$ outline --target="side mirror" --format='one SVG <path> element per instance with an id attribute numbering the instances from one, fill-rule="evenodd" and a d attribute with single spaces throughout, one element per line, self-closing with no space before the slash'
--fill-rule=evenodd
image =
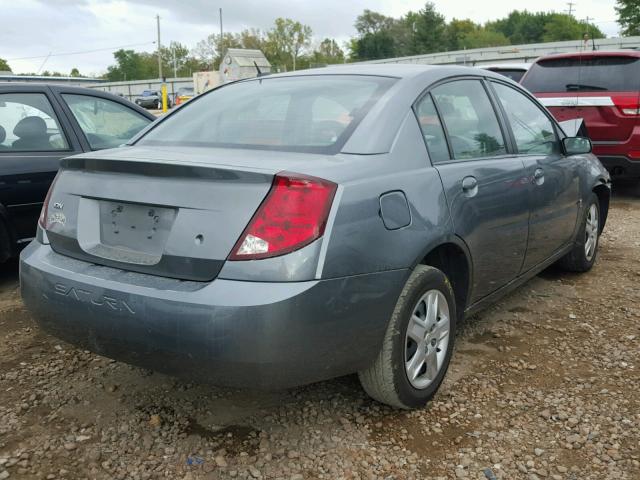
<path id="1" fill-rule="evenodd" d="M 589 138 L 583 137 L 566 137 L 562 140 L 564 151 L 567 156 L 583 154 L 590 153 L 592 150 L 592 144 Z"/>

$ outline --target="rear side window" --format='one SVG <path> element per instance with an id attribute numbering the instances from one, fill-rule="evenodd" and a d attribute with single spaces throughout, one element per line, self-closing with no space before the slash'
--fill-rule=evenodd
<path id="1" fill-rule="evenodd" d="M 504 138 L 495 112 L 482 83 L 478 80 L 460 80 L 444 84 L 434 88 L 431 92 L 447 132 L 453 153 L 455 159 L 465 159 L 498 156 L 506 153 Z"/>
<path id="2" fill-rule="evenodd" d="M 529 90 L 536 93 L 573 92 L 624 91 L 637 91 L 640 87 L 640 58 L 626 56 L 605 56 L 601 57 L 578 57 L 543 60 L 533 65 L 521 83 Z"/>
<path id="3" fill-rule="evenodd" d="M 497 95 L 505 111 L 513 133 L 519 154 L 540 154 L 549 155 L 559 151 L 559 143 L 552 122 L 534 102 L 523 94 L 512 88 L 499 83 L 493 83 Z"/>
<path id="4" fill-rule="evenodd" d="M 266 78 L 230 84 L 199 97 L 163 121 L 137 142 L 141 145 L 194 146 L 248 148 L 323 153 L 334 153 L 338 151 L 363 117 L 377 100 L 397 79 L 386 77 L 343 75 L 318 75 L 312 76 Z"/>
<path id="5" fill-rule="evenodd" d="M 53 108 L 45 94 L 39 93 L 7 93 L 0 95 L 0 153 L 7 151 L 17 152 L 22 151 L 47 151 L 68 150 L 69 147 Z"/>
<path id="6" fill-rule="evenodd" d="M 424 139 L 432 162 L 436 163 L 449 160 L 450 157 L 445 134 L 434 104 L 430 94 L 426 94 L 417 104 L 415 110 Z"/>

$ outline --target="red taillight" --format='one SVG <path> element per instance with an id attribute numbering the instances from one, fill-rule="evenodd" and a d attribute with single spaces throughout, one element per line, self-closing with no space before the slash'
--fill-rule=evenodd
<path id="1" fill-rule="evenodd" d="M 51 184 L 45 197 L 38 222 L 41 227 L 46 230 L 48 226 L 47 220 L 48 216 L 48 209 L 53 189 L 58 178 L 58 175 L 56 175 L 53 180 Z"/>
<path id="2" fill-rule="evenodd" d="M 640 100 L 639 95 L 636 94 L 632 95 L 613 95 L 611 98 L 615 106 L 625 115 L 632 116 L 636 116 L 640 115 Z"/>
<path id="3" fill-rule="evenodd" d="M 281 173 L 275 176 L 271 189 L 235 245 L 229 258 L 231 260 L 243 260 L 267 258 L 285 254 L 301 248 L 323 235 L 330 209 L 337 186 L 333 183 L 322 179 L 297 174 Z"/>

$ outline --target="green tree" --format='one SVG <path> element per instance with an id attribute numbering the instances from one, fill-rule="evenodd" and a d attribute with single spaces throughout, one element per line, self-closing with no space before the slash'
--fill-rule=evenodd
<path id="1" fill-rule="evenodd" d="M 70 76 L 73 77 L 82 77 L 77 67 L 76 69 L 74 66 L 70 72 Z"/>
<path id="2" fill-rule="evenodd" d="M 0 58 L 0 71 L 12 72 L 12 71 L 8 63 L 5 59 Z"/>
<path id="3" fill-rule="evenodd" d="M 622 34 L 628 36 L 635 36 L 640 35 L 640 0 L 617 0 L 617 4 L 615 8 L 618 15 L 618 22 L 622 27 Z"/>
<path id="4" fill-rule="evenodd" d="M 344 63 L 345 59 L 344 51 L 342 50 L 334 39 L 326 38 L 316 47 L 309 58 L 310 65 L 313 66 L 326 65 L 340 63 Z"/>
<path id="5" fill-rule="evenodd" d="M 395 56 L 398 52 L 395 46 L 395 39 L 391 30 L 396 20 L 373 11 L 367 9 L 359 16 L 358 16 L 354 25 L 359 35 L 350 41 L 349 47 L 352 60 L 366 60 L 384 58 Z"/>
<path id="6" fill-rule="evenodd" d="M 136 80 L 158 78 L 157 55 L 145 52 L 137 52 L 130 50 L 120 49 L 113 54 L 117 64 L 108 67 L 106 77 L 109 81 L 117 81 Z"/>
<path id="7" fill-rule="evenodd" d="M 502 33 L 483 27 L 479 27 L 468 33 L 464 36 L 463 41 L 466 48 L 481 48 L 502 46 L 510 44 L 509 40 Z"/>
<path id="8" fill-rule="evenodd" d="M 452 51 L 457 50 L 461 50 L 465 48 L 470 48 L 466 43 L 466 37 L 480 27 L 480 26 L 469 19 L 458 20 L 454 18 L 449 23 L 446 28 L 444 39 L 446 44 L 447 50 Z"/>
<path id="9" fill-rule="evenodd" d="M 594 25 L 579 21 L 571 15 L 554 13 L 549 15 L 544 30 L 543 41 L 547 42 L 571 40 L 575 40 L 584 38 L 585 34 L 590 38 L 603 38 L 604 34 Z"/>
<path id="10" fill-rule="evenodd" d="M 446 23 L 444 16 L 437 12 L 433 3 L 427 2 L 424 8 L 418 12 L 415 16 L 410 16 L 412 24 L 412 28 L 415 33 L 416 49 L 418 53 L 429 53 L 443 51 L 447 49 L 443 39 L 445 35 Z"/>
<path id="11" fill-rule="evenodd" d="M 310 45 L 312 36 L 312 29 L 308 26 L 287 18 L 276 18 L 274 27 L 267 32 L 264 47 L 265 53 L 272 63 L 287 70 L 290 69 L 296 70 L 296 63 L 298 59 Z"/>

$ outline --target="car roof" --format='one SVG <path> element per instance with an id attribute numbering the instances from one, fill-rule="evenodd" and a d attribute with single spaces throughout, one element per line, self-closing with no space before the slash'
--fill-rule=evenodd
<path id="1" fill-rule="evenodd" d="M 441 65 L 407 64 L 390 63 L 383 64 L 344 64 L 325 67 L 274 74 L 269 75 L 268 77 L 301 76 L 310 75 L 360 75 L 383 76 L 404 79 L 415 78 L 421 76 L 444 77 L 448 76 L 452 69 L 458 71 L 461 75 L 465 73 L 478 75 L 478 68 L 472 67 Z"/>
<path id="2" fill-rule="evenodd" d="M 566 53 L 553 54 L 540 57 L 536 59 L 535 63 L 552 59 L 577 58 L 605 57 L 616 56 L 618 57 L 623 56 L 640 58 L 640 51 L 636 50 L 611 50 L 607 51 L 589 51 Z"/>
<path id="3" fill-rule="evenodd" d="M 62 94 L 67 94 L 88 95 L 107 99 L 125 105 L 153 121 L 157 118 L 145 109 L 125 100 L 121 97 L 101 90 L 83 87 L 60 84 L 54 84 L 38 82 L 0 82 L 0 93 L 19 92 L 44 92 L 47 90 Z"/>

